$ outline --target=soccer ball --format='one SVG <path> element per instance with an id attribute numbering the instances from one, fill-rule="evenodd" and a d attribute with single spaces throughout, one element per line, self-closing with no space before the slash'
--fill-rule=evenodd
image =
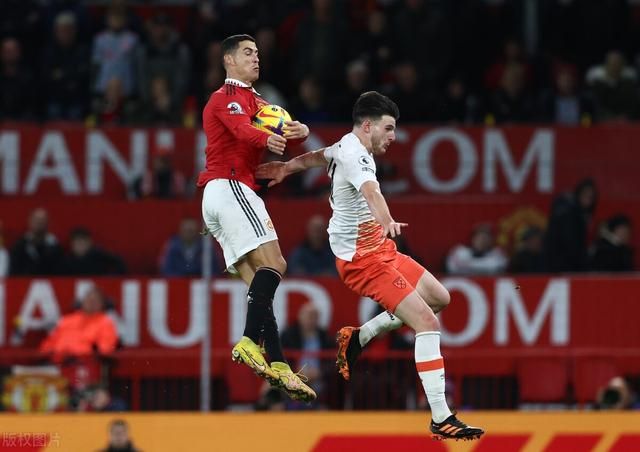
<path id="1" fill-rule="evenodd" d="M 271 134 L 284 135 L 284 131 L 285 121 L 291 121 L 291 117 L 285 109 L 277 105 L 264 105 L 257 112 L 252 119 L 252 125 L 261 130 Z"/>

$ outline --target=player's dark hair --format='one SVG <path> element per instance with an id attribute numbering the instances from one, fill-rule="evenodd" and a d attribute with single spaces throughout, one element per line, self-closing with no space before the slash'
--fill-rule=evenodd
<path id="1" fill-rule="evenodd" d="M 112 429 L 115 427 L 123 427 L 128 429 L 128 425 L 126 421 L 122 419 L 114 419 L 110 424 L 110 429 Z"/>
<path id="2" fill-rule="evenodd" d="M 379 120 L 382 116 L 387 115 L 392 117 L 397 120 L 400 116 L 398 106 L 389 98 L 376 91 L 369 91 L 360 95 L 353 108 L 352 116 L 354 125 L 359 126 L 367 118 L 374 120 Z"/>
<path id="3" fill-rule="evenodd" d="M 245 41 L 250 41 L 255 43 L 255 39 L 251 36 L 247 34 L 236 34 L 238 35 L 233 35 L 226 38 L 221 42 L 222 52 L 223 56 L 233 52 L 237 49 L 240 42 Z"/>

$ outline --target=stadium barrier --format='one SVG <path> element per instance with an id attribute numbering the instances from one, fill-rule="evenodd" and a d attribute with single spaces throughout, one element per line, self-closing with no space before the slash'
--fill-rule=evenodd
<path id="1" fill-rule="evenodd" d="M 441 270 L 444 257 L 453 244 L 467 241 L 473 224 L 491 221 L 496 227 L 499 244 L 511 252 L 516 235 L 527 224 L 544 226 L 553 195 L 572 189 L 579 179 L 592 176 L 601 190 L 590 236 L 595 236 L 602 221 L 615 214 L 624 213 L 630 216 L 634 224 L 640 224 L 636 169 L 640 162 L 633 146 L 640 133 L 635 126 L 598 126 L 590 128 L 542 127 L 461 128 L 411 126 L 400 128 L 394 148 L 380 162 L 380 168 L 392 166 L 393 179 L 384 181 L 400 191 L 387 190 L 393 215 L 411 225 L 404 232 L 413 251 L 433 272 Z M 155 274 L 158 254 L 167 239 L 177 231 L 180 219 L 188 216 L 200 218 L 199 194 L 187 200 L 130 202 L 127 193 L 131 182 L 151 166 L 155 149 L 172 149 L 174 167 L 192 181 L 202 167 L 206 140 L 201 132 L 190 129 L 87 128 L 70 125 L 3 124 L 0 134 L 0 212 L 12 213 L 0 217 L 4 225 L 5 243 L 11 244 L 22 234 L 30 211 L 45 204 L 50 214 L 51 231 L 64 243 L 72 227 L 83 225 L 93 233 L 96 243 L 122 256 L 133 274 Z M 300 187 L 291 187 L 284 183 L 266 192 L 268 208 L 286 255 L 303 240 L 306 222 L 312 214 L 329 215 L 327 199 L 282 199 L 282 195 L 299 196 Z M 345 126 L 313 127 L 309 146 L 318 147 L 332 143 L 346 131 Z M 328 187 L 329 181 L 323 167 L 304 173 L 304 188 L 310 195 Z M 631 238 L 636 249 L 640 248 L 640 233 Z M 292 156 L 304 149 L 290 149 L 286 154 Z M 636 253 L 636 268 L 640 268 L 640 253 Z"/>
<path id="2" fill-rule="evenodd" d="M 635 385 L 640 375 L 640 331 L 637 327 L 640 306 L 636 298 L 640 284 L 639 277 L 592 277 L 442 278 L 452 294 L 452 304 L 441 314 L 442 346 L 448 376 L 453 384 L 455 405 L 477 408 L 515 408 L 521 403 L 548 403 L 583 404 L 593 402 L 597 392 L 613 375 L 624 375 Z M 186 279 L 102 278 L 94 280 L 115 303 L 115 317 L 123 344 L 108 363 L 112 389 L 135 410 L 188 410 L 197 408 L 200 343 L 205 326 L 198 314 L 206 301 L 203 281 Z M 47 332 L 42 329 L 55 324 L 61 314 L 69 311 L 75 297 L 92 281 L 85 279 L 39 279 L 17 278 L 0 282 L 0 367 L 38 363 L 37 346 Z M 345 388 L 333 369 L 334 351 L 319 355 L 326 370 L 329 399 L 324 402 L 329 408 L 412 409 L 420 403 L 405 398 L 408 391 L 388 391 L 390 382 L 402 381 L 412 389 L 415 385 L 412 351 L 393 349 L 388 337 L 374 342 L 366 350 L 361 364 L 362 384 Z M 229 348 L 241 336 L 247 287 L 239 280 L 217 279 L 212 284 L 213 316 L 212 327 L 213 347 L 212 370 L 215 408 L 224 408 L 229 404 L 254 402 L 258 385 L 248 370 L 229 361 Z M 282 283 L 273 306 L 281 328 L 295 321 L 299 307 L 310 300 L 319 310 L 320 324 L 331 334 L 345 324 L 361 323 L 374 316 L 376 304 L 347 290 L 340 281 L 330 278 L 287 279 Z M 22 387 L 14 379 L 3 392 L 18 394 Z M 607 306 L 607 322 L 602 321 L 602 306 Z M 372 391 L 354 392 L 367 384 Z M 398 333 L 411 334 L 405 329 Z"/>
<path id="3" fill-rule="evenodd" d="M 381 161 L 394 167 L 394 181 L 402 182 L 402 193 L 414 195 L 446 195 L 450 197 L 474 195 L 511 196 L 513 200 L 544 198 L 557 191 L 570 188 L 579 179 L 590 176 L 602 187 L 606 187 L 602 194 L 602 199 L 638 197 L 635 191 L 638 160 L 634 146 L 640 137 L 640 132 L 635 125 L 597 125 L 591 128 L 535 126 L 478 127 L 431 127 L 399 124 L 397 140 Z M 0 196 L 34 196 L 49 200 L 66 196 L 123 199 L 132 180 L 148 168 L 157 150 L 172 152 L 172 164 L 189 179 L 203 167 L 206 138 L 201 129 L 169 128 L 133 128 L 121 127 L 87 128 L 77 125 L 49 123 L 45 125 L 3 123 L 0 132 L 0 161 L 3 177 L 0 181 Z M 301 146 L 287 147 L 287 155 L 291 156 L 304 151 L 331 145 L 352 129 L 349 124 L 334 126 L 313 126 L 308 140 Z M 314 188 L 328 182 L 325 170 L 307 172 L 304 188 Z"/>
<path id="4" fill-rule="evenodd" d="M 69 197 L 45 203 L 50 217 L 50 229 L 65 246 L 70 232 L 74 227 L 83 226 L 90 230 L 97 245 L 121 256 L 127 264 L 130 275 L 157 275 L 159 257 L 167 240 L 176 233 L 183 218 L 201 219 L 201 204 L 197 198 L 186 201 L 169 200 L 165 201 L 149 200 L 138 202 L 74 198 L 72 203 Z M 454 245 L 467 242 L 473 226 L 482 223 L 491 223 L 495 228 L 497 242 L 510 253 L 518 242 L 518 236 L 527 225 L 545 227 L 550 200 L 539 200 L 535 203 L 494 196 L 485 200 L 440 196 L 435 197 L 398 197 L 388 199 L 393 215 L 410 225 L 403 232 L 412 254 L 434 273 L 441 271 L 447 254 Z M 267 199 L 267 206 L 276 229 L 284 255 L 288 256 L 294 248 L 304 241 L 307 222 L 314 215 L 319 214 L 329 219 L 330 208 L 326 198 L 317 199 L 291 200 Z M 23 235 L 29 215 L 34 209 L 43 206 L 43 201 L 37 197 L 8 199 L 0 197 L 0 219 L 3 223 L 5 238 L 4 242 L 8 247 Z M 598 205 L 592 225 L 592 237 L 596 236 L 599 224 L 614 214 L 626 213 L 634 224 L 640 224 L 640 209 L 637 201 L 628 200 L 610 201 L 602 200 Z M 640 250 L 640 234 L 634 234 L 631 245 Z M 640 253 L 636 253 L 635 267 L 640 269 Z"/>
<path id="5" fill-rule="evenodd" d="M 146 452 L 254 452 L 380 452 L 417 450 L 431 452 L 635 452 L 640 451 L 640 413 L 570 412 L 466 412 L 460 414 L 466 422 L 486 428 L 486 434 L 479 442 L 435 442 L 427 435 L 428 415 L 424 413 L 408 413 L 393 411 L 373 413 L 281 413 L 173 414 L 115 414 L 23 416 L 0 415 L 0 451 L 15 452 L 57 451 L 72 452 L 97 450 L 106 445 L 109 421 L 122 418 L 128 422 L 132 439 L 137 447 Z"/>

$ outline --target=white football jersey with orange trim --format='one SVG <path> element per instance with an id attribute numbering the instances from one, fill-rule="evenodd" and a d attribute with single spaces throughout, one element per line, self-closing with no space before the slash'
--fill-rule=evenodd
<path id="1" fill-rule="evenodd" d="M 333 211 L 328 227 L 330 245 L 334 254 L 341 259 L 349 261 L 353 260 L 354 255 L 364 255 L 377 249 L 383 243 L 382 228 L 375 220 L 364 197 L 360 191 L 361 186 L 367 181 L 376 181 L 376 165 L 373 158 L 359 140 L 355 134 L 351 133 L 343 136 L 341 140 L 325 150 L 324 155 L 328 163 L 328 172 L 332 182 L 330 200 Z"/>

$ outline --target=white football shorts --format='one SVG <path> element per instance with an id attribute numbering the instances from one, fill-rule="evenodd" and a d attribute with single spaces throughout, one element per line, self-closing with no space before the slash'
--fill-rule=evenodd
<path id="1" fill-rule="evenodd" d="M 202 212 L 204 221 L 208 230 L 215 238 L 222 248 L 227 269 L 230 273 L 237 273 L 233 265 L 249 252 L 268 242 L 278 239 L 275 229 L 265 207 L 263 200 L 251 189 L 240 181 L 225 179 L 215 179 L 207 183 L 204 190 L 202 201 Z"/>

